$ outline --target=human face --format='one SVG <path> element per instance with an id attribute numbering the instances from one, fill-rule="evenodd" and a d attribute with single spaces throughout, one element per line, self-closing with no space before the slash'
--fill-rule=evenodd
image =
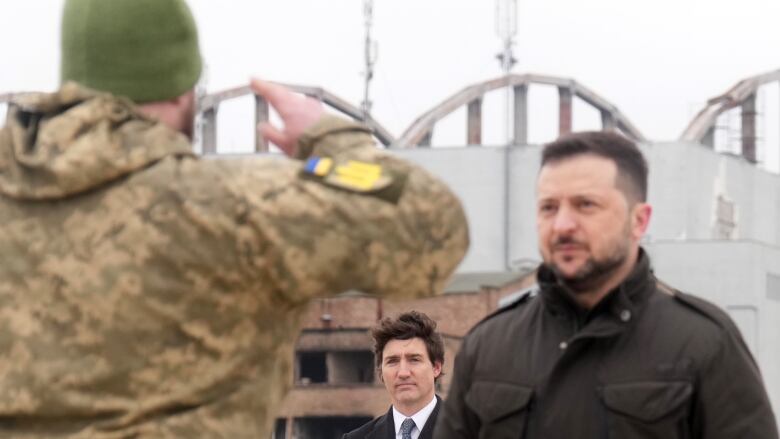
<path id="1" fill-rule="evenodd" d="M 618 173 L 616 164 L 611 160 L 598 156 L 586 154 L 547 164 L 540 171 L 537 188 L 537 224 L 540 250 L 545 264 L 553 270 L 560 279 L 575 291 L 591 291 L 606 283 L 613 283 L 615 276 L 627 276 L 636 259 L 639 243 L 649 221 L 650 207 L 645 203 L 635 203 L 630 205 L 625 195 L 616 185 Z"/>
<path id="2" fill-rule="evenodd" d="M 431 363 L 424 341 L 420 338 L 416 337 L 408 340 L 392 339 L 385 346 L 382 354 L 381 373 L 382 380 L 390 395 L 394 407 L 402 413 L 409 416 L 420 410 L 433 399 L 435 390 L 434 382 L 441 372 L 441 363 Z"/>

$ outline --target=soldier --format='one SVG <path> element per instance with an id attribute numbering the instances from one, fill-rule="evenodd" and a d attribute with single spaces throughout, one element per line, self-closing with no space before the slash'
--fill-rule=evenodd
<path id="1" fill-rule="evenodd" d="M 191 133 L 194 100 L 192 90 L 202 70 L 195 25 L 187 6 L 180 0 L 67 0 L 62 23 L 62 87 L 55 93 L 33 95 L 13 103 L 0 137 L 0 438 L 268 438 L 275 410 L 291 382 L 293 350 L 303 312 L 310 299 L 354 289 L 386 297 L 417 297 L 438 293 L 466 250 L 468 238 L 462 205 L 446 186 L 423 170 L 374 147 L 366 127 L 326 115 L 316 101 L 294 95 L 283 88 L 255 80 L 251 85 L 279 112 L 285 128 L 263 127 L 263 132 L 293 159 L 259 158 L 202 161 L 193 155 L 187 135 Z"/>
<path id="2" fill-rule="evenodd" d="M 778 438 L 775 420 L 757 367 L 733 322 L 724 312 L 708 302 L 670 288 L 654 277 L 648 256 L 639 244 L 650 221 L 651 207 L 647 202 L 647 163 L 635 144 L 616 133 L 595 132 L 569 135 L 545 146 L 537 186 L 537 225 L 540 250 L 544 261 L 538 270 L 539 294 L 529 294 L 482 321 L 468 334 L 455 361 L 452 384 L 434 435 L 441 439 L 641 438 L 698 439 Z"/>

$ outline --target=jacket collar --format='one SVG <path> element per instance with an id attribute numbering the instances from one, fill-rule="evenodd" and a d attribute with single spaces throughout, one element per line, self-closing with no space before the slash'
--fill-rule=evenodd
<path id="1" fill-rule="evenodd" d="M 620 321 L 627 322 L 631 320 L 636 316 L 647 297 L 653 290 L 654 281 L 649 258 L 644 250 L 640 248 L 636 265 L 630 274 L 622 283 L 612 290 L 591 310 L 583 310 L 573 299 L 573 293 L 560 283 L 553 271 L 543 264 L 537 272 L 537 278 L 541 291 L 541 295 L 545 308 L 555 315 L 560 314 L 573 317 L 583 324 L 587 323 L 598 315 L 607 314 Z"/>
<path id="2" fill-rule="evenodd" d="M 395 439 L 394 422 L 393 420 L 392 405 L 387 413 L 378 420 L 371 431 L 364 437 L 367 439 Z"/>
<path id="3" fill-rule="evenodd" d="M 0 129 L 0 194 L 16 199 L 31 200 L 59 199 L 93 189 L 146 167 L 168 156 L 194 156 L 189 140 L 183 135 L 168 128 L 164 124 L 143 115 L 133 103 L 128 100 L 83 88 L 74 83 L 66 83 L 56 93 L 38 93 L 19 97 L 9 106 L 7 124 Z"/>
<path id="4" fill-rule="evenodd" d="M 394 425 L 393 408 L 391 406 L 387 413 L 379 419 L 372 430 L 364 437 L 367 439 L 395 439 L 396 435 Z M 428 418 L 420 434 L 419 439 L 433 439 L 433 430 L 435 426 L 438 413 L 443 400 L 436 394 L 436 405 Z"/>

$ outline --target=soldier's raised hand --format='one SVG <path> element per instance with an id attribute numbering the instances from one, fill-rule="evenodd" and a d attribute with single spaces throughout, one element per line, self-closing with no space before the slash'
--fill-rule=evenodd
<path id="1" fill-rule="evenodd" d="M 320 119 L 324 111 L 320 102 L 314 99 L 294 93 L 283 86 L 253 78 L 251 82 L 251 87 L 254 92 L 264 98 L 276 111 L 284 123 L 281 129 L 268 122 L 262 122 L 258 128 L 264 138 L 278 146 L 286 155 L 291 156 L 295 155 L 295 146 L 302 133 Z"/>

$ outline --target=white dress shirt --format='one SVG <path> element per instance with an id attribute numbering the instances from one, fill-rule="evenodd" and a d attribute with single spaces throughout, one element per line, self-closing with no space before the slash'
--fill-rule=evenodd
<path id="1" fill-rule="evenodd" d="M 435 394 L 433 399 L 424 407 L 416 413 L 411 416 L 407 416 L 401 413 L 393 406 L 393 415 L 396 438 L 401 439 L 402 438 L 400 429 L 402 424 L 405 419 L 411 417 L 416 425 L 411 432 L 411 439 L 418 439 L 420 435 L 421 431 L 424 427 L 426 422 L 435 408 L 437 401 Z"/>

